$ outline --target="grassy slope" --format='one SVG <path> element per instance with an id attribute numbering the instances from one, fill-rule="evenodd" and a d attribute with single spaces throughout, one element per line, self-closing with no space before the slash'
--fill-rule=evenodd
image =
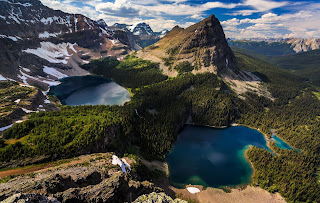
<path id="1" fill-rule="evenodd" d="M 269 58 L 272 63 L 276 64 L 281 67 L 286 69 L 291 70 L 296 74 L 306 78 L 311 82 L 316 85 L 320 86 L 320 50 L 314 50 L 312 51 L 299 53 L 290 55 L 280 56 L 271 57 Z"/>
<path id="2" fill-rule="evenodd" d="M 246 53 L 246 55 L 252 56 L 258 59 L 263 60 L 291 71 L 294 74 L 300 76 L 304 78 L 310 82 L 315 85 L 320 86 L 320 50 L 316 50 L 294 54 L 279 56 L 264 55 L 261 53 L 256 52 L 252 50 L 236 47 L 232 47 L 233 50 L 237 52 Z"/>

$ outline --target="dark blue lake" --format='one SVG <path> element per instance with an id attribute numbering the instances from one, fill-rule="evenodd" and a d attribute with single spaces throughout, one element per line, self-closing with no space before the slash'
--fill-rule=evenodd
<path id="1" fill-rule="evenodd" d="M 73 106 L 82 105 L 122 105 L 130 100 L 130 93 L 123 87 L 112 81 L 102 77 L 96 76 L 80 76 L 76 77 L 70 77 L 64 78 L 60 80 L 61 84 L 57 86 L 52 86 L 49 93 L 58 97 L 62 104 L 67 105 Z"/>
<path id="2" fill-rule="evenodd" d="M 173 148 L 166 156 L 166 162 L 168 163 L 170 175 L 169 178 L 172 185 L 179 188 L 184 188 L 186 184 L 201 185 L 209 187 L 233 186 L 250 183 L 253 170 L 245 156 L 245 150 L 249 148 L 252 145 L 271 151 L 267 146 L 267 144 L 263 134 L 256 130 L 243 126 L 235 126 L 221 129 L 199 126 L 186 125 L 184 129 L 178 138 Z"/>

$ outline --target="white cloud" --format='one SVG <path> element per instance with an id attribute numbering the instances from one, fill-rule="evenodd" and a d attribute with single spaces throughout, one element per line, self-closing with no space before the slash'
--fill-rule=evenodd
<path id="1" fill-rule="evenodd" d="M 110 25 L 117 22 L 121 23 L 132 24 L 138 21 L 144 21 L 150 24 L 153 29 L 157 31 L 165 29 L 170 29 L 176 25 L 183 27 L 193 24 L 194 22 L 181 23 L 175 20 L 174 16 L 185 17 L 198 21 L 202 19 L 206 11 L 216 8 L 226 8 L 228 9 L 235 8 L 238 4 L 231 3 L 213 2 L 209 2 L 202 4 L 193 5 L 188 3 L 188 0 L 146 0 L 142 1 L 138 0 L 114 0 L 106 2 L 102 0 L 93 0 L 89 1 L 83 0 L 42 0 L 42 3 L 52 8 L 61 10 L 70 13 L 81 13 L 95 20 L 102 18 Z M 88 6 L 82 7 L 76 7 L 74 2 L 79 2 Z"/>
<path id="2" fill-rule="evenodd" d="M 168 29 L 169 30 L 173 28 L 173 27 L 177 25 L 184 28 L 188 27 L 194 24 L 193 22 L 188 22 L 181 24 L 178 22 L 174 20 L 167 20 L 162 18 L 158 18 L 156 19 L 152 19 L 144 21 L 149 24 L 155 32 L 156 31 L 160 31 L 164 29 Z"/>
<path id="3" fill-rule="evenodd" d="M 194 19 L 200 20 L 204 18 L 202 16 L 198 14 L 195 14 L 193 15 L 189 18 Z"/>
<path id="4" fill-rule="evenodd" d="M 261 12 L 271 10 L 277 8 L 282 7 L 288 4 L 288 2 L 284 1 L 280 2 L 265 0 L 245 0 L 242 5 L 246 6 L 250 6 Z"/>
<path id="5" fill-rule="evenodd" d="M 229 9 L 234 8 L 238 5 L 233 3 L 229 4 L 218 2 L 208 2 L 204 4 L 193 5 L 184 3 L 184 1 L 173 1 L 176 3 L 167 4 L 169 3 L 161 3 L 157 1 L 153 1 L 148 3 L 142 3 L 136 1 L 130 0 L 116 0 L 113 2 L 103 2 L 96 5 L 96 10 L 107 14 L 111 14 L 119 16 L 127 16 L 131 15 L 146 16 L 162 15 L 185 16 L 191 16 L 195 15 L 200 16 L 206 11 L 210 10 L 214 8 L 227 8 Z"/>
<path id="6" fill-rule="evenodd" d="M 79 7 L 71 5 L 69 1 L 50 0 L 41 0 L 42 3 L 47 6 L 56 10 L 60 10 L 68 13 L 75 14 L 82 14 L 94 19 L 96 18 L 98 14 L 97 13 L 95 9 L 89 6 Z"/>
<path id="7" fill-rule="evenodd" d="M 320 37 L 320 11 L 301 11 L 291 14 L 285 14 L 279 15 L 272 13 L 268 13 L 263 15 L 259 18 L 255 19 L 250 19 L 248 18 L 240 20 L 235 18 L 222 22 L 225 31 L 227 36 L 233 38 L 240 38 L 263 37 L 299 37 L 303 38 Z"/>
<path id="8" fill-rule="evenodd" d="M 237 15 L 248 16 L 253 14 L 254 13 L 259 13 L 269 11 L 274 9 L 277 8 L 283 7 L 289 4 L 287 1 L 277 2 L 279 1 L 261 0 L 244 0 L 243 2 L 238 4 L 237 6 L 242 7 L 249 7 L 253 9 L 243 9 L 232 13 L 231 15 Z"/>
<path id="9" fill-rule="evenodd" d="M 223 3 L 226 1 L 215 1 L 202 4 L 193 4 L 186 0 L 91 0 L 41 0 L 44 5 L 70 13 L 78 13 L 83 14 L 95 20 L 104 19 L 109 26 L 117 22 L 120 23 L 132 24 L 138 22 L 143 21 L 151 25 L 152 29 L 159 32 L 163 29 L 170 29 L 176 25 L 186 27 L 200 20 L 215 8 L 220 8 L 229 9 L 232 15 L 237 15 L 248 16 L 254 13 L 262 15 L 254 20 L 248 17 L 244 19 L 232 17 L 231 19 L 221 22 L 228 37 L 273 37 L 280 36 L 313 37 L 320 37 L 320 3 L 306 2 L 301 2 L 289 3 L 284 0 L 240 0 L 240 3 Z M 276 14 L 273 10 L 279 8 L 284 8 L 288 10 L 286 14 Z M 186 19 L 191 22 L 185 22 Z"/>

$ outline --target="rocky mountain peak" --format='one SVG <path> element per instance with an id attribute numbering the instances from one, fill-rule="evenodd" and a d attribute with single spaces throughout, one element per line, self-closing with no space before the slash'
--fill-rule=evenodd
<path id="1" fill-rule="evenodd" d="M 106 23 L 103 19 L 100 19 L 96 22 L 103 28 L 108 29 L 108 25 Z"/>
<path id="2" fill-rule="evenodd" d="M 223 29 L 218 19 L 213 14 L 207 18 L 185 29 L 176 26 L 163 38 L 150 49 L 146 49 L 145 53 L 141 53 L 141 57 L 151 59 L 151 54 L 153 59 L 158 58 L 161 63 L 165 62 L 164 65 L 169 66 L 168 71 L 163 71 L 173 76 L 176 74 L 170 72 L 177 64 L 186 61 L 195 67 L 194 73 L 201 72 L 214 72 L 221 76 L 226 76 L 234 79 L 249 80 L 253 79 L 249 75 L 238 68 L 235 57 L 226 40 Z"/>
<path id="3" fill-rule="evenodd" d="M 136 24 L 130 25 L 118 23 L 116 23 L 109 27 L 111 28 L 109 29 L 117 33 L 118 32 L 123 32 L 120 34 L 125 34 L 127 37 L 131 48 L 135 50 L 139 50 L 152 44 L 153 44 L 161 39 L 166 33 L 162 32 L 153 32 L 152 28 L 147 23 L 143 22 L 137 22 Z"/>
<path id="4" fill-rule="evenodd" d="M 148 23 L 143 22 L 140 22 L 136 23 L 132 25 L 127 27 L 134 35 L 153 35 L 154 33 L 150 26 L 150 25 L 146 24 Z"/>

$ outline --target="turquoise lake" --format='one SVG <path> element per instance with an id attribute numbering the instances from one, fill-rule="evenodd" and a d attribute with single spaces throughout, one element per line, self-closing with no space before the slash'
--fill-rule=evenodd
<path id="1" fill-rule="evenodd" d="M 267 143 L 263 134 L 256 130 L 243 126 L 235 126 L 221 129 L 199 126 L 186 125 L 182 132 L 179 136 L 173 148 L 166 156 L 166 162 L 168 163 L 170 175 L 169 178 L 172 185 L 179 188 L 184 188 L 184 186 L 188 184 L 197 185 L 202 185 L 206 187 L 216 187 L 229 186 L 231 187 L 243 184 L 249 184 L 251 181 L 251 177 L 253 170 L 245 156 L 245 150 L 249 148 L 252 145 L 271 151 L 267 146 Z"/>
<path id="2" fill-rule="evenodd" d="M 49 93 L 58 97 L 62 104 L 67 105 L 73 106 L 82 105 L 122 105 L 130 100 L 130 94 L 125 88 L 110 80 L 97 76 L 79 76 L 77 77 L 70 77 L 64 78 L 60 80 L 61 84 L 57 86 L 52 86 Z"/>

